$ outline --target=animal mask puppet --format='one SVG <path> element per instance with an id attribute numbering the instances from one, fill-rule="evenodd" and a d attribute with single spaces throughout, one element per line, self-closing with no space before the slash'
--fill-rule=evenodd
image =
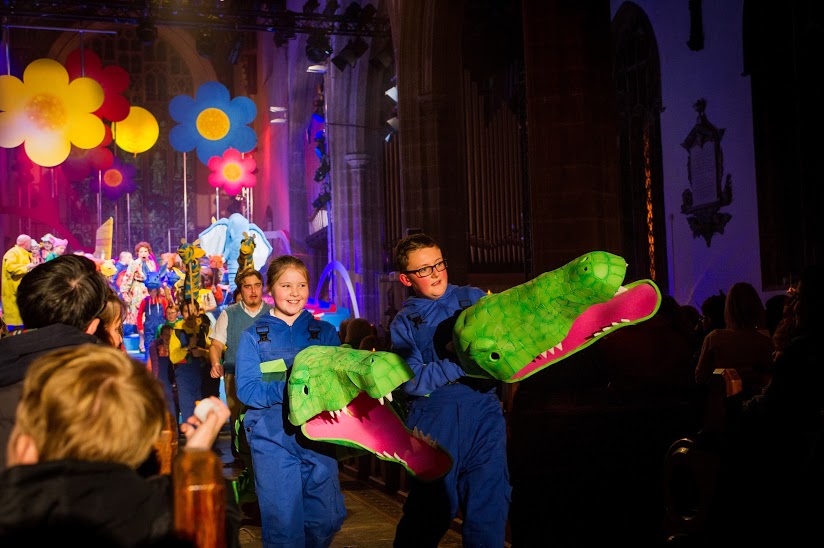
<path id="1" fill-rule="evenodd" d="M 517 382 L 561 360 L 595 342 L 611 331 L 644 321 L 654 315 L 661 302 L 660 292 L 652 280 L 642 280 L 622 287 L 627 265 L 623 258 L 606 252 L 594 251 L 578 258 L 560 268 L 498 294 L 485 296 L 458 316 L 453 333 L 453 342 L 462 366 L 468 375 Z M 389 404 L 392 391 L 413 377 L 411 370 L 402 358 L 391 352 L 373 352 L 342 347 L 311 346 L 298 353 L 293 364 L 287 387 L 290 408 L 289 421 L 299 426 L 308 438 L 368 450 L 381 459 L 400 463 L 412 474 L 423 480 L 432 480 L 444 476 L 451 467 L 452 457 L 424 433 L 408 430 Z"/>

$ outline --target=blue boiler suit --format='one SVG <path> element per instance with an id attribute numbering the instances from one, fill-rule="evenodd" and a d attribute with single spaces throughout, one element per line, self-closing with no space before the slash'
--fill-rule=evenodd
<path id="1" fill-rule="evenodd" d="M 402 517 L 397 527 L 394 547 L 436 547 L 460 508 L 463 516 L 462 535 L 464 546 L 501 548 L 505 543 L 505 531 L 511 494 L 506 454 L 506 429 L 501 402 L 496 392 L 497 382 L 467 378 L 459 365 L 457 356 L 445 347 L 451 340 L 452 327 L 460 311 L 476 302 L 486 294 L 481 289 L 468 286 L 459 287 L 451 284 L 438 300 L 414 297 L 406 301 L 390 325 L 392 351 L 404 358 L 416 375 L 401 387 L 412 398 L 406 425 L 429 435 L 451 453 L 454 460 L 452 470 L 441 480 L 430 482 L 413 481 Z"/>
<path id="2" fill-rule="evenodd" d="M 262 539 L 264 547 L 291 548 L 328 547 L 343 524 L 346 514 L 333 445 L 308 441 L 298 428 L 288 422 L 288 401 L 286 393 L 286 379 L 297 352 L 311 345 L 339 346 L 340 340 L 334 325 L 316 319 L 305 309 L 291 326 L 267 313 L 241 334 L 236 361 L 237 396 L 248 408 L 243 423 L 251 451 L 262 524 Z M 329 454 L 321 453 L 325 448 Z"/>

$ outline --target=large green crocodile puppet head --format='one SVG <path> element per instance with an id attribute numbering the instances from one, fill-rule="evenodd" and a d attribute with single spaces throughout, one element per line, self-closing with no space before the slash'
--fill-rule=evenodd
<path id="1" fill-rule="evenodd" d="M 454 328 L 454 345 L 467 375 L 494 378 L 507 382 L 517 382 L 593 343 L 608 332 L 649 319 L 657 311 L 661 300 L 660 291 L 651 280 L 642 280 L 622 287 L 626 269 L 624 258 L 605 252 L 594 251 L 576 259 L 562 267 L 498 294 L 486 296 L 461 313 Z M 308 438 L 367 450 L 381 459 L 400 463 L 412 474 L 423 480 L 431 480 L 444 476 L 452 466 L 451 456 L 435 442 L 421 432 L 407 430 L 390 404 L 392 391 L 414 375 L 403 359 L 391 352 L 373 352 L 342 347 L 311 346 L 296 355 L 288 382 L 289 420 L 300 427 Z"/>
<path id="2" fill-rule="evenodd" d="M 453 333 L 453 343 L 464 370 L 471 376 L 493 378 L 510 383 L 520 381 L 590 345 L 611 331 L 647 320 L 658 310 L 661 300 L 660 292 L 652 280 L 640 280 L 622 287 L 627 265 L 623 258 L 604 251 L 593 251 L 570 262 L 558 269 L 545 273 L 530 281 L 497 294 L 487 296 L 462 312 L 457 320 Z"/>
<path id="3" fill-rule="evenodd" d="M 416 430 L 412 431 L 407 429 L 391 405 L 393 391 L 415 375 L 401 357 L 391 352 L 358 350 L 347 347 L 311 346 L 301 351 L 295 358 L 288 381 L 289 421 L 299 426 L 308 438 L 366 450 L 385 460 L 400 463 L 413 475 L 423 480 L 432 480 L 444 476 L 452 466 L 452 457 L 434 441 Z"/>

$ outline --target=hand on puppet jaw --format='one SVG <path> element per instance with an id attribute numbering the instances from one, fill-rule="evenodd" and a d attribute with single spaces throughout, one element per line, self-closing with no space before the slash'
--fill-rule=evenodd
<path id="1" fill-rule="evenodd" d="M 627 265 L 623 258 L 606 252 L 594 251 L 576 259 L 562 267 L 498 294 L 485 296 L 458 316 L 453 333 L 453 345 L 463 368 L 470 376 L 498 379 L 505 382 L 517 382 L 582 349 L 616 329 L 644 321 L 654 315 L 661 302 L 660 292 L 652 280 L 641 280 L 622 287 Z M 419 479 L 429 481 L 444 476 L 452 466 L 452 457 L 425 433 L 408 430 L 390 404 L 392 391 L 414 375 L 401 357 L 391 352 L 373 352 L 342 347 L 311 346 L 296 355 L 288 381 L 289 421 L 299 426 L 308 438 L 367 450 L 384 460 L 398 462 Z"/>

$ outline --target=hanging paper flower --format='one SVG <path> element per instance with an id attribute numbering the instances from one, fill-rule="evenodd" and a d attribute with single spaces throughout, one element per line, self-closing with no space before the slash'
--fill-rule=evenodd
<path id="1" fill-rule="evenodd" d="M 92 50 L 82 50 L 77 49 L 68 54 L 65 65 L 71 80 L 85 76 L 98 82 L 104 91 L 104 102 L 95 113 L 100 117 L 113 122 L 124 120 L 129 114 L 130 102 L 121 94 L 128 89 L 130 82 L 129 73 L 121 67 L 114 65 L 110 65 L 104 68 L 100 59 Z"/>
<path id="2" fill-rule="evenodd" d="M 209 184 L 215 188 L 222 188 L 230 195 L 235 196 L 241 192 L 242 188 L 250 188 L 255 186 L 256 178 L 253 173 L 256 168 L 256 161 L 251 157 L 242 158 L 241 153 L 233 148 L 229 148 L 222 157 L 214 156 L 209 160 L 208 167 L 213 171 L 208 177 Z"/>
<path id="3" fill-rule="evenodd" d="M 81 181 L 88 177 L 91 173 L 107 169 L 112 166 L 114 156 L 111 150 L 106 148 L 112 141 L 111 129 L 105 125 L 105 136 L 103 142 L 97 147 L 90 149 L 82 149 L 72 146 L 70 153 L 66 160 L 60 166 L 64 175 L 68 181 Z"/>
<path id="4" fill-rule="evenodd" d="M 32 161 L 43 167 L 52 167 L 58 165 L 68 157 L 72 143 L 82 149 L 94 148 L 102 142 L 105 133 L 103 121 L 93 113 L 103 104 L 104 94 L 100 84 L 90 78 L 78 78 L 70 82 L 66 69 L 59 63 L 51 59 L 38 59 L 29 64 L 24 71 L 22 81 L 11 75 L 0 75 L 0 147 L 11 148 L 24 144 L 25 151 Z"/>
<path id="5" fill-rule="evenodd" d="M 134 165 L 122 162 L 119 158 L 114 158 L 113 165 L 102 173 L 102 182 L 95 178 L 90 181 L 89 187 L 92 192 L 97 192 L 99 188 L 108 200 L 115 201 L 123 195 L 135 191 L 137 187 L 133 180 L 136 169 Z"/>
<path id="6" fill-rule="evenodd" d="M 206 82 L 199 87 L 194 99 L 187 95 L 180 95 L 173 98 L 169 106 L 169 114 L 179 124 L 170 130 L 169 141 L 174 149 L 181 152 L 188 152 L 197 147 L 197 155 L 200 161 L 207 165 L 212 157 L 221 156 L 231 147 L 243 153 L 250 152 L 257 145 L 257 138 L 252 128 L 247 125 L 253 121 L 256 115 L 256 105 L 250 98 L 240 96 L 230 100 L 230 94 L 226 87 L 217 82 Z"/>
<path id="7" fill-rule="evenodd" d="M 114 128 L 113 132 L 115 141 L 121 149 L 135 154 L 146 151 L 155 144 L 159 136 L 159 124 L 153 114 L 144 108 L 132 106 L 128 116 L 123 121 L 114 123 Z"/>

